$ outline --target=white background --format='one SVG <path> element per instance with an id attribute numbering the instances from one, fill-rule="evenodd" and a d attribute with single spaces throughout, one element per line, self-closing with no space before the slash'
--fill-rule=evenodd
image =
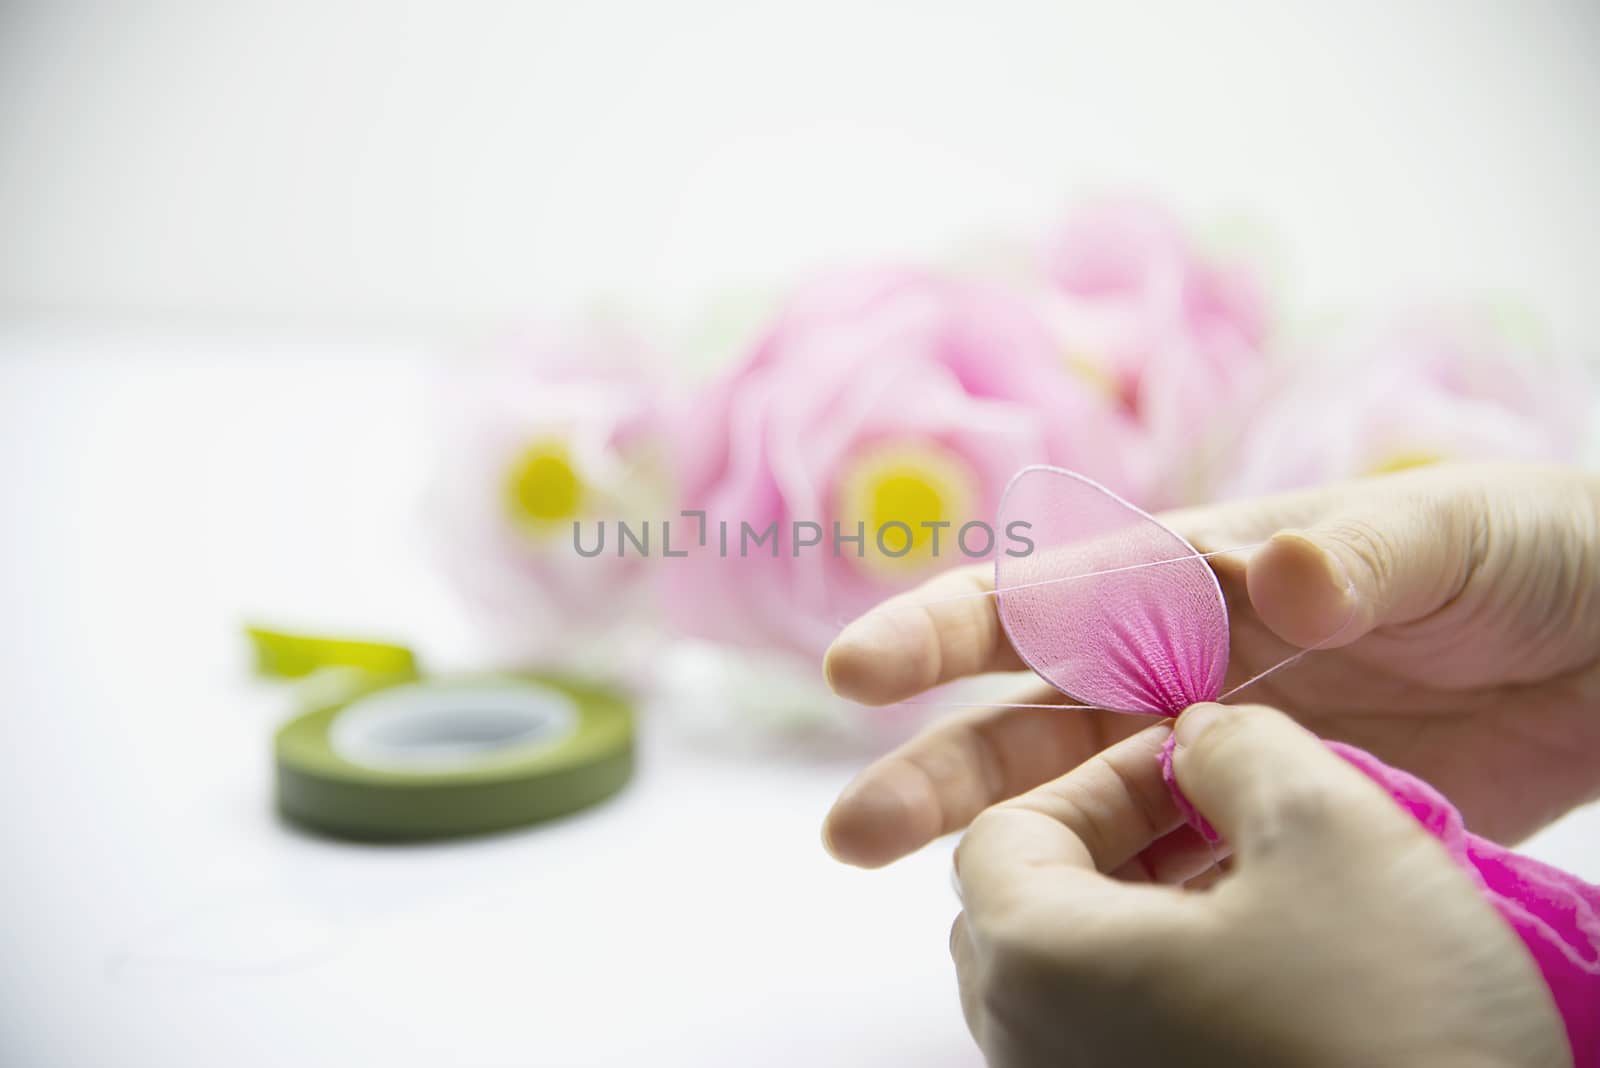
<path id="1" fill-rule="evenodd" d="M 831 865 L 816 842 L 820 816 L 859 758 L 727 753 L 657 720 L 646 725 L 640 777 L 620 799 L 570 822 L 469 843 L 411 849 L 340 846 L 297 834 L 271 818 L 268 740 L 286 696 L 248 682 L 235 628 L 248 615 L 391 631 L 465 662 L 473 648 L 424 556 L 415 491 L 429 455 L 427 361 L 536 308 L 618 300 L 685 336 L 726 294 L 849 255 L 952 253 L 991 229 L 1035 225 L 1080 189 L 1135 187 L 1165 196 L 1202 224 L 1252 218 L 1287 281 L 1292 314 L 1443 292 L 1516 294 L 1541 311 L 1563 343 L 1594 352 L 1600 257 L 1600 9 L 1586 2 L 1231 5 L 287 4 L 10 4 L 0 9 L 0 715 L 0 1004 L 0 1060 L 24 1065 L 613 1064 L 972 1064 L 946 957 L 948 845 L 876 874 Z M 1590 809 L 1535 840 L 1536 854 L 1600 880 L 1600 818 Z"/>
<path id="2" fill-rule="evenodd" d="M 1309 306 L 1464 289 L 1515 293 L 1534 301 L 1565 335 L 1593 323 L 1593 284 L 1600 275 L 1600 8 L 1588 1 L 1505 3 L 1494 0 L 1239 4 L 728 2 L 542 4 L 287 2 L 12 3 L 0 8 L 0 307 L 16 313 L 364 329 L 478 329 L 542 303 L 586 303 L 604 293 L 675 316 L 698 298 L 852 254 L 946 248 L 996 224 L 1036 225 L 1078 189 L 1144 189 L 1171 200 L 1203 223 L 1243 215 L 1278 233 L 1290 281 Z"/>

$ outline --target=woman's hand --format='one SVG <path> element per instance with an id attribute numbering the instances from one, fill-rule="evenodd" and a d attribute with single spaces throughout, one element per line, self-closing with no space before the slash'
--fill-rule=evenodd
<path id="1" fill-rule="evenodd" d="M 1228 1064 L 1232 1065 L 1557 1066 L 1571 1064 L 1562 1022 L 1529 954 L 1439 845 L 1377 787 L 1281 714 L 1261 706 L 1196 705 L 1177 720 L 1176 774 L 1183 791 L 1235 849 L 1229 873 L 1200 893 L 1160 884 L 1189 880 L 1213 863 L 1202 840 L 1180 824 L 1155 758 L 1170 729 L 1164 722 L 1125 739 L 1059 779 L 982 813 L 963 838 L 956 857 L 964 908 L 950 935 L 968 1025 L 992 1066 Z"/>
<path id="2" fill-rule="evenodd" d="M 1309 645 L 1318 651 L 1246 690 L 1243 697 L 1275 704 L 1322 736 L 1351 742 L 1427 780 L 1450 797 L 1476 832 L 1511 842 L 1600 791 L 1600 480 L 1572 469 L 1499 466 L 1442 466 L 1277 497 L 1172 513 L 1163 517 L 1205 553 L 1265 541 L 1258 549 L 1211 558 L 1230 606 L 1231 687 Z M 824 836 L 839 858 L 862 865 L 881 865 L 966 824 L 985 808 L 1062 773 L 1143 725 L 1141 718 L 1104 712 L 1004 709 L 976 712 L 942 723 L 865 771 L 838 799 Z M 916 591 L 891 599 L 847 627 L 827 654 L 826 674 L 838 693 L 867 703 L 889 703 L 963 676 L 1023 667 L 998 624 L 993 598 L 947 599 L 992 588 L 990 568 L 967 568 L 942 575 Z M 1015 700 L 1070 702 L 1041 684 Z"/>

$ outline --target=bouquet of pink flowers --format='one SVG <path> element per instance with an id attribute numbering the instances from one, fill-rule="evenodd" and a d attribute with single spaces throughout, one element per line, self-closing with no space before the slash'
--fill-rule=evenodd
<path id="1" fill-rule="evenodd" d="M 1455 458 L 1575 459 L 1582 445 L 1592 401 L 1583 368 L 1516 343 L 1474 311 L 1399 315 L 1309 343 L 1272 322 L 1265 283 L 1246 264 L 1204 253 L 1169 213 L 1140 202 L 1092 203 L 1027 251 L 1022 269 L 993 279 L 905 266 L 840 272 L 797 288 L 749 340 L 741 358 L 705 383 L 675 382 L 645 346 L 616 333 L 543 334 L 503 353 L 497 367 L 465 377 L 434 502 L 450 535 L 449 565 L 510 647 L 527 660 L 569 660 L 584 643 L 653 620 L 663 634 L 790 659 L 812 679 L 820 653 L 845 620 L 936 570 L 992 556 L 1021 532 L 994 529 L 999 492 L 1019 467 L 1044 461 L 1085 473 L 1149 510 L 1192 504 Z"/>

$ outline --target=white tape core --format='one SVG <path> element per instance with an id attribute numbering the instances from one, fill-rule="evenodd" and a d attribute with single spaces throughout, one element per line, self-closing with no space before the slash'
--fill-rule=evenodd
<path id="1" fill-rule="evenodd" d="M 574 701 L 565 693 L 529 682 L 439 686 L 415 683 L 388 688 L 355 701 L 334 719 L 329 736 L 330 746 L 340 757 L 352 763 L 385 770 L 441 770 L 470 765 L 558 742 L 575 732 L 579 715 Z"/>

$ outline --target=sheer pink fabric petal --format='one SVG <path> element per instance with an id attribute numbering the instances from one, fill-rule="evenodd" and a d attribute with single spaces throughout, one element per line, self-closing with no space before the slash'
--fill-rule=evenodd
<path id="1" fill-rule="evenodd" d="M 1090 479 L 1059 468 L 1036 466 L 1023 469 L 1009 484 L 1000 504 L 998 531 L 1002 544 L 1014 544 L 1017 533 L 1034 541 L 1034 551 L 1025 555 L 998 554 L 995 580 L 999 618 L 1025 663 L 1051 684 L 1081 702 L 1120 711 L 1173 716 L 1194 702 L 1215 700 L 1221 692 L 1229 653 L 1226 607 L 1214 572 L 1185 538 Z"/>

